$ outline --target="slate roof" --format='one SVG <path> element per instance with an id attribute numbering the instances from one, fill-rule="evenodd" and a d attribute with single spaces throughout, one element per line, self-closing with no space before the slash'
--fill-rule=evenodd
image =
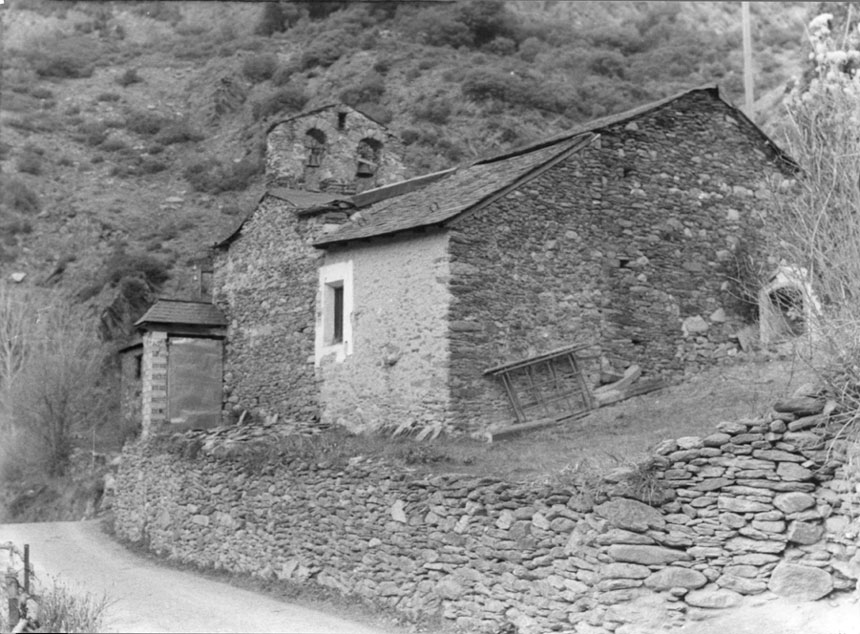
<path id="1" fill-rule="evenodd" d="M 475 163 L 453 171 L 447 177 L 405 194 L 388 198 L 354 214 L 350 223 L 315 242 L 314 246 L 324 246 L 336 243 L 440 224 L 485 201 L 517 181 L 592 140 L 594 135 L 587 134 L 554 143 L 547 147 L 502 160 Z"/>
<path id="2" fill-rule="evenodd" d="M 283 187 L 268 189 L 267 194 L 284 201 L 297 208 L 304 208 L 322 205 L 344 198 L 344 194 L 340 194 L 294 189 Z"/>
<path id="3" fill-rule="evenodd" d="M 181 300 L 160 298 L 134 325 L 139 326 L 146 324 L 174 324 L 208 326 L 227 326 L 227 321 L 220 309 L 213 304 L 208 302 Z"/>
<path id="4" fill-rule="evenodd" d="M 377 199 L 389 191 L 389 198 L 364 208 L 358 198 L 337 201 L 338 205 L 351 207 L 361 210 L 351 216 L 351 222 L 316 241 L 313 246 L 324 248 L 338 243 L 440 224 L 477 205 L 531 173 L 536 173 L 555 158 L 583 147 L 599 132 L 608 127 L 631 120 L 658 109 L 692 93 L 701 92 L 723 102 L 733 110 L 735 116 L 746 122 L 748 129 L 754 131 L 782 164 L 797 170 L 797 164 L 739 110 L 721 96 L 716 84 L 692 89 L 627 111 L 593 120 L 547 140 L 472 163 L 440 174 L 440 178 L 423 187 L 407 188 L 407 193 L 398 196 L 397 187 L 420 179 L 363 192 L 368 198 L 376 193 Z M 303 215 L 326 210 L 327 205 L 298 212 Z"/>
<path id="5" fill-rule="evenodd" d="M 269 195 L 285 202 L 290 206 L 297 209 L 318 208 L 322 206 L 329 206 L 337 201 L 344 199 L 344 194 L 338 194 L 295 189 L 284 187 L 275 187 L 265 191 L 258 199 L 257 206 Z M 239 234 L 241 230 L 256 210 L 251 209 L 226 233 L 225 237 L 218 240 L 212 245 L 216 248 L 222 248 L 229 245 Z"/>

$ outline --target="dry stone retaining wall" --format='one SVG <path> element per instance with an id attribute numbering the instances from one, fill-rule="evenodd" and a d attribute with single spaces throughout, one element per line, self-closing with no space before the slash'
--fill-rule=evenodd
<path id="1" fill-rule="evenodd" d="M 584 491 L 553 485 L 520 484 L 462 475 L 422 476 L 371 460 L 356 458 L 341 466 L 285 457 L 277 463 L 236 458 L 237 449 L 256 439 L 270 444 L 263 429 L 231 429 L 178 436 L 170 453 L 144 442 L 128 448 L 117 480 L 116 527 L 118 534 L 164 555 L 205 566 L 300 582 L 311 581 L 414 615 L 439 612 L 467 632 L 651 632 L 645 615 L 658 615 L 661 623 L 678 623 L 738 603 L 743 596 L 771 592 L 805 601 L 854 587 L 860 570 L 853 502 L 857 487 L 826 445 L 828 434 L 820 403 L 807 399 L 781 404 L 782 411 L 762 419 L 721 424 L 712 436 L 665 441 L 649 463 L 611 473 L 602 487 Z M 635 498 L 650 498 L 653 507 Z"/>

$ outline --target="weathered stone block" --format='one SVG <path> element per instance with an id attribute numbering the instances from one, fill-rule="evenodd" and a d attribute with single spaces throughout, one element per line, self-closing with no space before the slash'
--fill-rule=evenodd
<path id="1" fill-rule="evenodd" d="M 625 498 L 620 498 L 596 506 L 594 510 L 598 515 L 605 518 L 614 526 L 621 529 L 643 532 L 651 528 L 664 528 L 666 522 L 660 511 L 639 501 Z"/>
<path id="2" fill-rule="evenodd" d="M 675 567 L 670 566 L 652 574 L 644 580 L 645 585 L 650 588 L 657 590 L 667 590 L 674 587 L 682 587 L 690 589 L 695 589 L 704 586 L 708 581 L 704 574 L 698 571 L 689 568 Z"/>
<path id="3" fill-rule="evenodd" d="M 800 601 L 814 601 L 827 595 L 833 588 L 833 580 L 828 573 L 818 568 L 790 563 L 782 562 L 773 570 L 767 587 L 777 595 Z"/>
<path id="4" fill-rule="evenodd" d="M 619 562 L 623 562 L 634 563 L 643 565 L 664 564 L 678 561 L 689 560 L 690 556 L 686 552 L 658 546 L 648 545 L 613 545 L 608 548 L 607 553 L 611 558 Z"/>
<path id="5" fill-rule="evenodd" d="M 684 601 L 689 605 L 696 607 L 714 609 L 721 609 L 735 606 L 739 604 L 741 600 L 741 595 L 728 589 L 722 589 L 714 587 L 710 587 L 692 591 L 684 596 Z"/>
<path id="6" fill-rule="evenodd" d="M 789 492 L 779 494 L 773 499 L 774 506 L 784 513 L 789 514 L 805 510 L 815 505 L 816 501 L 813 496 L 802 492 Z"/>
<path id="7" fill-rule="evenodd" d="M 768 511 L 771 507 L 766 504 L 736 497 L 720 496 L 718 499 L 718 508 L 722 510 L 737 513 L 752 513 Z"/>

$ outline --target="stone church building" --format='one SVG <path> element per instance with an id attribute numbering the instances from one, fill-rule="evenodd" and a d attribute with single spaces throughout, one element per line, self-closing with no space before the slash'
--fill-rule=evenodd
<path id="1" fill-rule="evenodd" d="M 620 369 L 636 362 L 651 375 L 676 373 L 691 363 L 708 362 L 732 349 L 731 334 L 743 317 L 730 281 L 737 253 L 757 254 L 760 234 L 771 216 L 768 187 L 794 174 L 795 164 L 758 128 L 712 86 L 692 90 L 581 126 L 533 145 L 405 181 L 398 140 L 380 124 L 349 108 L 333 105 L 274 125 L 268 135 L 268 192 L 235 232 L 215 246 L 214 301 L 227 323 L 223 362 L 223 401 L 225 417 L 249 410 L 272 415 L 304 432 L 339 424 L 358 431 L 409 423 L 461 433 L 480 432 L 539 419 L 562 419 L 589 408 L 589 388 L 602 361 Z M 687 323 L 705 323 L 690 332 Z"/>

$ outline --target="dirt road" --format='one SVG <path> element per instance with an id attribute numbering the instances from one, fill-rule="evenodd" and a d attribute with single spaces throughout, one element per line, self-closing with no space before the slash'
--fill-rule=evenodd
<path id="1" fill-rule="evenodd" d="M 283 602 L 187 572 L 162 567 L 130 552 L 102 533 L 96 522 L 53 522 L 45 523 L 0 525 L 0 543 L 12 541 L 20 547 L 29 543 L 36 575 L 42 578 L 54 576 L 72 588 L 79 587 L 96 595 L 104 593 L 112 602 L 107 612 L 105 625 L 110 631 L 129 632 L 281 632 L 301 634 L 392 634 L 303 607 Z"/>

